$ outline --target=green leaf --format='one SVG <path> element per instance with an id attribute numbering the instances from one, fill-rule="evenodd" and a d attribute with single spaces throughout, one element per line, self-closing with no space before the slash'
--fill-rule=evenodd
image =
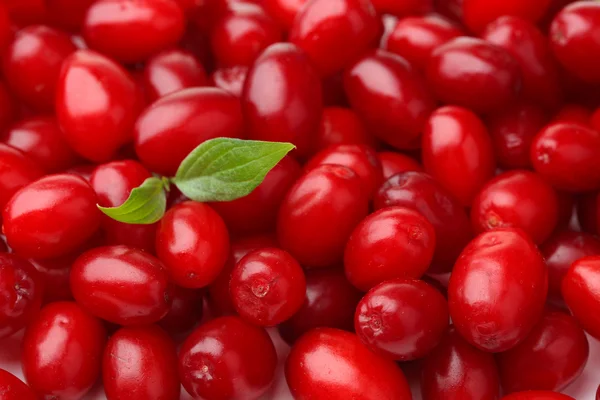
<path id="1" fill-rule="evenodd" d="M 107 207 L 97 206 L 103 213 L 117 221 L 132 224 L 151 224 L 156 222 L 161 219 L 165 212 L 166 208 L 166 203 L 165 182 L 163 178 L 157 177 L 152 177 L 146 179 L 140 186 L 132 190 L 127 200 L 121 205 L 117 207 Z"/>
<path id="2" fill-rule="evenodd" d="M 287 143 L 256 141 L 225 138 L 216 138 L 202 143 L 187 156 L 180 165 L 173 182 L 184 195 L 193 200 L 202 202 L 213 201 L 231 201 L 248 195 L 262 182 L 269 171 L 288 153 L 296 147 L 292 144 Z"/>

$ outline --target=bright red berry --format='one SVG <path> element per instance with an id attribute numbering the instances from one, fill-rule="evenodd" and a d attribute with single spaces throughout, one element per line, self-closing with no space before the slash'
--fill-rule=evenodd
<path id="1" fill-rule="evenodd" d="M 600 305 L 600 256 L 588 256 L 575 261 L 570 267 L 562 282 L 562 292 L 564 300 L 574 316 L 588 333 L 596 338 L 600 338 L 600 316 L 594 312 L 590 312 L 590 310 L 596 310 Z"/>
<path id="2" fill-rule="evenodd" d="M 407 155 L 398 152 L 386 151 L 377 153 L 382 166 L 383 171 L 384 181 L 399 173 L 413 171 L 420 172 L 424 172 L 423 167 L 413 158 Z"/>
<path id="3" fill-rule="evenodd" d="M 368 145 L 372 147 L 376 147 L 376 139 L 369 133 L 364 125 L 355 112 L 350 109 L 341 107 L 326 107 L 323 111 L 321 120 L 316 139 L 314 151 L 318 151 L 323 150 L 332 145 L 341 144 L 361 144 Z"/>
<path id="4" fill-rule="evenodd" d="M 576 400 L 572 397 L 556 392 L 539 390 L 541 391 L 527 391 L 515 393 L 502 397 L 502 400 Z"/>
<path id="5" fill-rule="evenodd" d="M 227 68 L 219 68 L 214 70 L 210 78 L 212 84 L 216 87 L 222 89 L 239 98 L 242 94 L 243 88 L 248 72 L 248 67 L 244 66 L 234 66 Z"/>
<path id="6" fill-rule="evenodd" d="M 0 391 L 7 400 L 13 399 L 26 400 L 37 400 L 38 398 L 34 391 L 22 381 L 18 378 L 4 369 L 0 369 Z"/>
<path id="7" fill-rule="evenodd" d="M 488 24 L 500 17 L 507 15 L 521 17 L 527 20 L 535 23 L 544 15 L 550 4 L 551 0 L 532 0 L 524 2 L 517 0 L 494 0 L 490 1 L 482 0 L 462 0 L 462 10 L 463 20 L 466 26 L 475 33 L 481 33 Z"/>
<path id="8" fill-rule="evenodd" d="M 23 187 L 43 176 L 44 172 L 31 158 L 27 156 L 21 151 L 15 148 L 5 144 L 0 144 L 0 210 L 4 210 L 6 204 L 17 191 Z"/>

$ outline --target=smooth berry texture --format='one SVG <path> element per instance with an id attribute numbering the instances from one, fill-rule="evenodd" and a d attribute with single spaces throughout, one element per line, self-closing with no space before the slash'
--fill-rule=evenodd
<path id="1" fill-rule="evenodd" d="M 588 312 L 597 308 L 600 303 L 600 290 L 598 286 L 600 270 L 600 256 L 589 256 L 580 259 L 572 263 L 562 282 L 562 292 L 564 300 L 574 316 L 588 333 L 596 338 L 600 337 L 600 319 L 596 313 Z"/>
<path id="2" fill-rule="evenodd" d="M 63 62 L 56 90 L 56 116 L 70 146 L 79 154 L 90 161 L 101 162 L 110 160 L 119 149 L 133 139 L 132 128 L 140 108 L 140 95 L 134 81 L 125 69 L 110 59 L 98 53 L 88 50 L 78 50 L 72 54 Z"/>
<path id="3" fill-rule="evenodd" d="M 493 355 L 475 348 L 466 341 L 462 337 L 455 329 L 451 328 L 436 348 L 422 362 L 421 377 L 420 381 L 423 400 L 435 400 L 458 399 L 466 400 L 489 399 L 498 399 L 500 392 L 498 372 Z"/>
<path id="4" fill-rule="evenodd" d="M 517 0 L 494 0 L 490 1 L 480 0 L 462 0 L 462 12 L 464 23 L 469 29 L 475 33 L 481 33 L 488 24 L 500 17 L 507 15 L 521 17 L 534 23 L 541 19 L 544 15 L 550 4 L 551 0 L 535 0 L 524 2 Z"/>
<path id="5" fill-rule="evenodd" d="M 27 382 L 40 398 L 58 398 L 66 400 L 77 400 L 83 398 L 96 381 L 100 374 L 102 353 L 106 340 L 106 331 L 100 320 L 87 313 L 78 304 L 71 302 L 56 302 L 44 307 L 36 318 L 27 329 L 23 340 L 21 357 L 24 375 Z"/>
<path id="6" fill-rule="evenodd" d="M 156 248 L 159 259 L 164 263 L 173 282 L 183 287 L 192 288 L 200 288 L 206 286 L 215 280 L 227 260 L 229 249 L 229 237 L 227 229 L 221 217 L 211 208 L 204 204 L 190 201 L 186 201 L 171 208 L 165 215 L 160 222 L 156 238 Z"/>
<path id="7" fill-rule="evenodd" d="M 327 107 L 323 109 L 321 120 L 315 142 L 314 150 L 317 151 L 325 149 L 332 145 L 341 144 L 361 144 L 368 145 L 372 147 L 376 147 L 376 141 L 367 130 L 365 126 L 355 112 L 347 108 L 346 107 Z"/>
<path id="8" fill-rule="evenodd" d="M 171 0 L 102 0 L 91 5 L 86 13 L 82 30 L 83 36 L 89 47 L 117 60 L 128 63 L 143 61 L 152 55 L 173 45 L 182 37 L 185 26 L 184 14 L 175 1 Z"/>
<path id="9" fill-rule="evenodd" d="M 542 318 L 527 337 L 520 344 L 506 352 L 499 354 L 497 358 L 503 388 L 507 392 L 516 392 L 524 390 L 551 390 L 560 391 L 576 379 L 581 373 L 587 361 L 589 353 L 588 341 L 583 330 L 573 316 L 560 312 L 546 312 Z"/>
<path id="10" fill-rule="evenodd" d="M 502 400 L 575 400 L 571 397 L 557 392 L 549 391 L 525 391 L 511 394 L 503 397 Z"/>
<path id="11" fill-rule="evenodd" d="M 448 290 L 450 314 L 455 327 L 464 338 L 476 347 L 489 352 L 501 352 L 510 349 L 525 339 L 541 316 L 547 293 L 547 272 L 543 258 L 532 241 L 520 230 L 503 228 L 483 233 L 477 237 L 465 247 L 453 270 L 450 280 Z"/>
<path id="12" fill-rule="evenodd" d="M 0 209 L 4 209 L 6 204 L 17 191 L 32 182 L 43 176 L 44 172 L 40 166 L 30 157 L 26 155 L 21 151 L 11 146 L 4 144 L 0 144 Z"/>
<path id="13" fill-rule="evenodd" d="M 388 207 L 375 212 L 364 219 L 355 229 L 347 242 L 344 257 L 344 267 L 347 278 L 358 289 L 365 291 L 384 281 L 395 278 L 420 278 L 428 269 L 434 254 L 436 240 L 434 227 L 425 217 L 412 209 L 401 207 Z"/>
<path id="14" fill-rule="evenodd" d="M 299 339 L 293 347 L 286 361 L 285 370 L 286 381 L 294 398 L 327 398 L 334 392 L 341 398 L 359 398 L 367 400 L 383 399 L 387 397 L 399 400 L 408 400 L 412 398 L 409 386 L 401 370 L 393 361 L 385 359 L 371 352 L 359 339 L 355 334 L 337 329 L 327 328 L 318 328 L 308 332 Z M 327 374 L 323 373 L 323 366 L 327 366 Z"/>
<path id="15" fill-rule="evenodd" d="M 277 357 L 273 344 L 268 334 L 261 328 L 255 326 L 237 317 L 221 317 L 208 322 L 196 329 L 184 342 L 179 353 L 179 374 L 183 385 L 187 392 L 195 399 L 258 399 L 269 387 L 274 377 Z"/>
<path id="16" fill-rule="evenodd" d="M 102 375 L 104 387 L 107 398 L 114 399 L 125 397 L 135 400 L 157 399 L 174 400 L 179 398 L 181 384 L 177 375 L 177 357 L 175 345 L 167 334 L 161 328 L 151 325 L 146 327 L 128 327 L 119 329 L 108 341 L 104 350 L 102 365 Z"/>
<path id="17" fill-rule="evenodd" d="M 478 113 L 489 113 L 508 106 L 516 99 L 521 87 L 521 71 L 518 63 L 508 52 L 501 48 L 479 39 L 466 37 L 460 37 L 450 41 L 443 45 L 436 48 L 427 62 L 426 75 L 429 85 L 438 99 L 442 102 L 466 107 Z"/>
<path id="18" fill-rule="evenodd" d="M 70 280 L 74 298 L 78 303 L 92 314 L 110 322 L 121 325 L 141 325 L 156 322 L 167 314 L 171 302 L 169 285 L 167 272 L 158 259 L 144 252 L 123 246 L 99 247 L 84 253 L 76 260 L 72 267 Z"/>
<path id="19" fill-rule="evenodd" d="M 0 369 L 0 391 L 6 399 L 34 400 L 38 399 L 37 395 L 23 382 L 18 378 L 9 372 L 3 369 Z"/>
<path id="20" fill-rule="evenodd" d="M 288 31 L 291 27 L 297 14 L 308 0 L 265 0 L 261 3 L 270 16 L 278 22 L 282 28 Z"/>
<path id="21" fill-rule="evenodd" d="M 378 157 L 382 166 L 384 180 L 387 180 L 393 176 L 400 173 L 412 171 L 420 172 L 424 172 L 423 167 L 414 158 L 398 152 L 386 151 L 378 152 Z"/>
<path id="22" fill-rule="evenodd" d="M 433 0 L 372 0 L 372 3 L 379 14 L 387 13 L 398 17 L 423 14 L 433 11 Z"/>
<path id="23" fill-rule="evenodd" d="M 13 196 L 6 206 L 3 215 L 3 230 L 9 245 L 14 251 L 26 257 L 39 258 L 51 258 L 68 254 L 83 245 L 96 231 L 100 225 L 101 213 L 96 207 L 97 197 L 90 185 L 82 178 L 69 174 L 57 174 L 47 176 L 24 187 Z"/>
<path id="24" fill-rule="evenodd" d="M 237 264 L 231 273 L 230 286 L 230 292 L 235 309 L 246 320 L 256 325 L 263 326 L 274 326 L 286 320 L 299 310 L 303 302 L 306 289 L 306 281 L 300 264 L 288 253 L 282 250 L 274 248 L 267 248 L 251 252 L 242 258 Z"/>
<path id="25" fill-rule="evenodd" d="M 248 71 L 248 67 L 244 66 L 234 66 L 232 67 L 216 69 L 211 75 L 210 80 L 213 85 L 228 92 L 237 97 L 241 97 L 244 85 Z"/>
<path id="26" fill-rule="evenodd" d="M 313 145 L 315 133 L 321 117 L 322 107 L 322 90 L 321 83 L 316 71 L 303 51 L 291 43 L 278 43 L 268 47 L 258 58 L 248 72 L 241 98 L 248 138 L 258 140 L 290 142 L 297 146 L 297 152 L 301 157 L 309 154 Z"/>
<path id="27" fill-rule="evenodd" d="M 358 175 L 346 167 L 335 165 L 323 165 L 309 171 L 299 179 L 288 192 L 280 207 L 277 223 L 277 238 L 283 249 L 287 250 L 304 267 L 328 267 L 340 262 L 343 257 L 344 247 L 355 226 L 368 214 L 368 195 L 362 190 L 362 183 Z M 331 196 L 335 196 L 335 202 L 331 202 Z M 322 224 L 326 219 L 328 224 Z"/>
<path id="28" fill-rule="evenodd" d="M 399 279 L 385 281 L 370 290 L 358 304 L 355 317 L 355 327 L 358 337 L 373 351 L 384 356 L 395 360 L 406 361 L 423 357 L 439 344 L 448 327 L 449 315 L 447 302 L 443 295 L 434 287 L 420 280 Z"/>
<path id="29" fill-rule="evenodd" d="M 70 31 L 75 31 L 80 29 L 84 20 L 86 11 L 95 0 L 45 0 L 44 2 L 46 11 L 50 20 L 55 25 Z"/>

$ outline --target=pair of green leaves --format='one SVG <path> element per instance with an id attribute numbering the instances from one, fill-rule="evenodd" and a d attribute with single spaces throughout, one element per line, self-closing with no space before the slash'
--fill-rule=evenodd
<path id="1" fill-rule="evenodd" d="M 174 178 L 159 177 L 147 178 L 139 187 L 133 189 L 128 199 L 118 207 L 97 207 L 105 214 L 118 221 L 133 224 L 151 224 L 161 219 L 166 209 L 166 193 L 172 183 L 187 197 L 198 202 L 221 201 L 231 201 L 248 195 L 262 182 L 269 171 L 296 146 L 289 143 L 269 142 L 222 138 L 216 138 L 202 143 L 189 154 L 181 163 Z"/>

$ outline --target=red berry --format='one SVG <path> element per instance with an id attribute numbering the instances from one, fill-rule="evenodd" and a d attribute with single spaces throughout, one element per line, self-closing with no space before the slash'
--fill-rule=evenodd
<path id="1" fill-rule="evenodd" d="M 9 13 L 11 21 L 20 26 L 22 26 L 43 23 L 47 17 L 46 15 L 45 4 L 44 0 L 4 0 L 3 3 L 6 7 Z"/>
<path id="2" fill-rule="evenodd" d="M 435 250 L 435 231 L 433 225 L 423 216 L 412 209 L 400 207 L 389 207 L 380 210 L 366 217 L 354 230 L 347 243 L 344 258 L 345 273 L 349 281 L 356 287 L 363 291 L 367 291 L 378 284 L 389 279 L 400 278 L 408 278 L 419 279 L 429 267 Z"/>
<path id="3" fill-rule="evenodd" d="M 0 253 L 0 338 L 7 337 L 25 327 L 39 311 L 42 301 L 43 290 L 44 282 L 39 274 L 29 262 L 15 255 L 6 253 Z"/>
<path id="4" fill-rule="evenodd" d="M 256 325 L 263 326 L 274 326 L 286 320 L 299 310 L 303 302 L 306 289 L 306 281 L 301 267 L 295 259 L 288 253 L 282 250 L 274 248 L 267 248 L 250 252 L 240 260 L 232 271 L 230 283 L 230 291 L 235 309 L 243 318 Z"/>
<path id="5" fill-rule="evenodd" d="M 397 206 L 409 208 L 415 210 L 425 217 L 433 226 L 435 230 L 435 249 L 434 258 L 429 272 L 445 272 L 450 271 L 462 248 L 468 243 L 472 236 L 471 228 L 468 217 L 463 207 L 432 178 L 427 174 L 420 172 L 407 172 L 392 176 L 379 190 L 374 200 L 375 209 L 379 209 L 391 206 Z"/>
<path id="6" fill-rule="evenodd" d="M 73 300 L 70 284 L 70 274 L 72 262 L 70 254 L 68 257 L 60 257 L 56 259 L 36 260 L 32 259 L 28 260 L 37 271 L 42 282 L 44 282 L 43 299 L 43 304 L 46 304 L 59 301 L 68 301 Z"/>
<path id="7" fill-rule="evenodd" d="M 462 0 L 462 7 L 463 21 L 468 28 L 475 33 L 479 33 L 483 31 L 486 26 L 498 18 L 507 15 L 520 17 L 534 23 L 541 19 L 544 15 L 550 4 L 551 0 L 531 0 L 527 1 L 513 0 Z"/>
<path id="8" fill-rule="evenodd" d="M 187 51 L 178 49 L 164 51 L 155 55 L 149 59 L 144 68 L 143 82 L 148 94 L 149 99 L 153 101 L 168 94 L 187 88 L 193 87 L 208 86 L 208 79 L 205 71 L 202 65 L 193 54 Z"/>
<path id="9" fill-rule="evenodd" d="M 488 126 L 495 153 L 496 159 L 500 167 L 510 169 L 527 168 L 531 167 L 530 151 L 533 140 L 535 136 L 544 126 L 548 122 L 548 118 L 542 109 L 537 105 L 525 103 L 520 103 L 498 112 L 488 118 Z"/>
<path id="10" fill-rule="evenodd" d="M 550 27 L 549 38 L 554 54 L 564 67 L 579 78 L 587 82 L 594 83 L 600 83 L 600 42 L 598 38 L 600 30 L 600 4 L 588 1 L 578 1 L 564 7 L 555 17 Z"/>
<path id="11" fill-rule="evenodd" d="M 311 151 L 315 133 L 320 121 L 322 109 L 322 94 L 321 83 L 315 70 L 304 53 L 294 45 L 287 43 L 277 43 L 267 48 L 258 58 L 248 73 L 241 98 L 249 139 L 295 143 L 299 156 L 307 156 Z"/>
<path id="12" fill-rule="evenodd" d="M 562 96 L 559 79 L 559 72 L 545 36 L 532 22 L 516 17 L 502 17 L 490 24 L 483 33 L 482 38 L 488 42 L 503 48 L 517 61 L 521 69 L 523 81 L 523 96 L 533 102 L 541 104 L 550 108 L 554 108 L 560 104 Z"/>
<path id="13" fill-rule="evenodd" d="M 354 228 L 368 213 L 368 196 L 362 189 L 362 184 L 358 175 L 346 167 L 337 165 L 323 165 L 309 171 L 298 180 L 287 193 L 279 210 L 277 225 L 278 239 L 283 249 L 288 250 L 304 267 L 328 267 L 334 265 L 342 260 L 344 247 Z"/>
<path id="14" fill-rule="evenodd" d="M 180 383 L 177 374 L 177 357 L 175 345 L 166 333 L 156 326 L 151 325 L 144 327 L 131 327 L 121 328 L 111 336 L 104 350 L 102 366 L 102 373 L 104 388 L 107 398 L 125 398 L 133 400 L 162 399 L 169 400 L 179 399 L 180 391 Z"/>
<path id="15" fill-rule="evenodd" d="M 158 256 L 165 265 L 173 282 L 180 286 L 190 288 L 200 288 L 206 286 L 216 279 L 226 262 L 229 252 L 229 238 L 226 226 L 220 216 L 207 205 L 191 201 L 186 201 L 173 207 L 165 214 L 160 223 L 156 239 L 156 247 Z"/>
<path id="16" fill-rule="evenodd" d="M 372 147 L 376 146 L 376 139 L 370 135 L 366 128 L 356 114 L 351 110 L 347 108 L 337 107 L 326 107 L 323 111 L 321 120 L 316 139 L 315 151 L 323 150 L 332 145 L 341 144 L 361 144 L 368 145 Z"/>
<path id="17" fill-rule="evenodd" d="M 185 19 L 181 8 L 172 0 L 103 0 L 93 3 L 87 10 L 82 30 L 86 43 L 89 47 L 117 60 L 130 63 L 144 61 L 154 54 L 176 44 L 182 37 L 185 27 Z"/>
<path id="18" fill-rule="evenodd" d="M 531 150 L 531 157 L 534 169 L 545 179 L 558 189 L 574 192 L 582 192 L 600 189 L 600 132 L 578 124 L 553 123 L 542 129 L 534 139 Z"/>
<path id="19" fill-rule="evenodd" d="M 100 54 L 87 50 L 78 50 L 64 61 L 57 86 L 56 107 L 56 114 L 60 125 L 70 146 L 83 157 L 95 162 L 109 161 L 121 147 L 132 140 L 132 130 L 140 105 L 140 96 L 135 83 L 129 74 L 119 65 Z"/>
<path id="20" fill-rule="evenodd" d="M 207 140 L 219 137 L 241 138 L 243 134 L 243 122 L 239 99 L 222 90 L 214 88 L 189 88 L 177 92 L 157 100 L 142 113 L 135 124 L 135 150 L 141 162 L 150 170 L 168 176 L 174 176 L 180 164 L 187 155 L 199 145 Z"/>
<path id="21" fill-rule="evenodd" d="M 294 20 L 289 37 L 290 41 L 305 51 L 308 56 L 323 76 L 327 76 L 339 71 L 348 65 L 369 48 L 377 44 L 381 31 L 381 23 L 372 4 L 365 0 L 310 0 L 300 11 Z"/>
<path id="22" fill-rule="evenodd" d="M 167 314 L 171 303 L 169 282 L 164 266 L 154 257 L 144 252 L 123 246 L 108 246 L 93 249 L 82 254 L 75 262 L 72 267 L 70 280 L 74 298 L 78 303 L 92 314 L 110 322 L 121 325 L 139 325 L 157 322 Z"/>
<path id="23" fill-rule="evenodd" d="M 446 335 L 436 349 L 422 361 L 421 380 L 421 389 L 423 400 L 436 400 L 459 399 L 464 400 L 499 399 L 499 379 L 496 364 L 492 354 L 477 349 L 464 340 L 456 330 L 452 328 Z"/>
<path id="24" fill-rule="evenodd" d="M 171 302 L 168 313 L 158 322 L 159 326 L 172 335 L 176 335 L 189 332 L 201 319 L 203 314 L 203 290 L 182 288 L 178 286 L 172 285 L 170 293 Z"/>
<path id="25" fill-rule="evenodd" d="M 387 398 L 397 400 L 408 400 L 412 399 L 410 388 L 401 370 L 393 361 L 385 359 L 373 353 L 352 333 L 332 328 L 317 328 L 306 333 L 295 343 L 286 361 L 285 370 L 286 381 L 294 398 L 327 399 L 334 393 L 339 399 L 350 399 L 379 400 Z"/>
<path id="26" fill-rule="evenodd" d="M 575 380 L 581 373 L 588 359 L 589 351 L 589 346 L 587 338 L 583 330 L 575 319 L 571 316 L 561 312 L 546 312 L 542 318 L 527 337 L 519 344 L 506 352 L 496 355 L 503 388 L 507 393 L 528 390 L 561 390 Z"/>
<path id="27" fill-rule="evenodd" d="M 516 170 L 500 174 L 485 185 L 474 200 L 471 209 L 471 219 L 474 230 L 478 233 L 501 227 L 514 227 L 523 229 L 535 243 L 539 244 L 545 241 L 555 229 L 558 219 L 558 199 L 555 191 L 538 175 L 532 172 L 523 170 Z"/>
<path id="28" fill-rule="evenodd" d="M 448 290 L 450 314 L 455 327 L 466 340 L 480 349 L 491 352 L 506 351 L 525 339 L 541 316 L 547 293 L 547 275 L 545 263 L 533 242 L 520 230 L 502 228 L 479 235 L 465 247 L 453 270 L 450 278 Z"/>
<path id="29" fill-rule="evenodd" d="M 326 149 L 320 151 L 307 162 L 304 167 L 305 171 L 311 170 L 321 165 L 330 164 L 341 165 L 347 167 L 355 172 L 362 181 L 363 192 L 371 197 L 383 182 L 383 175 L 381 165 L 375 151 L 371 148 L 365 145 L 349 144 L 332 145 Z"/>
<path id="30" fill-rule="evenodd" d="M 582 258 L 572 263 L 562 282 L 562 292 L 564 300 L 574 316 L 588 333 L 596 338 L 600 338 L 600 316 L 595 312 L 591 312 L 591 310 L 597 310 L 600 305 L 600 256 L 595 255 Z"/>
<path id="31" fill-rule="evenodd" d="M 443 186 L 458 200 L 465 206 L 469 206 L 480 189 L 494 174 L 495 162 L 492 145 L 488 132 L 482 121 L 472 112 L 461 107 L 447 106 L 438 109 L 431 114 L 423 132 L 422 153 L 423 163 L 426 171 Z"/>
<path id="32" fill-rule="evenodd" d="M 287 31 L 292 27 L 295 18 L 304 5 L 309 1 L 307 0 L 263 0 L 263 5 L 270 16 L 276 20 L 280 25 L 283 28 Z"/>
<path id="33" fill-rule="evenodd" d="M 23 187 L 43 176 L 44 171 L 29 157 L 19 150 L 13 147 L 4 144 L 0 144 L 0 210 L 4 210 L 6 204 L 17 191 Z"/>
<path id="34" fill-rule="evenodd" d="M 388 144 L 400 149 L 419 147 L 419 138 L 428 116 L 434 110 L 434 101 L 427 89 L 423 80 L 415 70 L 401 57 L 383 50 L 379 50 L 365 54 L 347 69 L 344 74 L 344 86 L 350 103 L 353 109 L 364 122 L 372 134 Z"/>
<path id="35" fill-rule="evenodd" d="M 588 107 L 577 104 L 564 104 L 554 115 L 551 122 L 556 123 L 572 123 L 579 124 L 585 126 L 589 126 L 591 121 L 592 116 L 592 112 Z"/>
<path id="36" fill-rule="evenodd" d="M 63 29 L 74 31 L 79 31 L 83 23 L 87 9 L 96 1 L 94 0 L 44 0 L 45 7 L 51 22 Z"/>
<path id="37" fill-rule="evenodd" d="M 404 279 L 395 279 L 381 283 L 370 290 L 363 298 L 357 307 L 355 318 L 355 328 L 358 336 L 371 350 L 388 358 L 403 361 L 418 359 L 428 354 L 438 345 L 447 330 L 449 321 L 448 304 L 444 297 L 437 289 L 420 280 Z"/>
<path id="38" fill-rule="evenodd" d="M 432 14 L 420 17 L 409 17 L 400 19 L 388 37 L 385 47 L 388 51 L 400 55 L 416 68 L 421 70 L 425 68 L 428 59 L 435 48 L 455 38 L 463 35 L 462 30 L 452 22 L 438 15 Z"/>
<path id="39" fill-rule="evenodd" d="M 420 172 L 424 172 L 423 167 L 415 159 L 401 153 L 389 151 L 378 152 L 378 156 L 383 169 L 383 174 L 384 180 L 388 180 L 392 176 L 400 173 L 413 171 Z"/>
<path id="40" fill-rule="evenodd" d="M 7 7 L 3 3 L 0 7 L 0 52 L 3 51 L 7 47 L 13 36 L 13 30 L 11 24 L 10 17 L 8 13 Z"/>
<path id="41" fill-rule="evenodd" d="M 376 10 L 380 14 L 390 14 L 399 17 L 429 13 L 429 12 L 433 11 L 433 0 L 371 0 Z"/>
<path id="42" fill-rule="evenodd" d="M 0 369 L 0 391 L 6 400 L 12 400 L 10 399 L 21 400 L 37 400 L 38 398 L 34 391 L 18 378 L 4 369 Z"/>
<path id="43" fill-rule="evenodd" d="M 244 66 L 235 66 L 227 68 L 219 68 L 214 71 L 211 76 L 210 79 L 213 85 L 218 88 L 222 89 L 239 98 L 242 94 L 243 88 L 248 72 L 248 67 Z"/>
<path id="44" fill-rule="evenodd" d="M 222 317 L 210 321 L 196 329 L 184 342 L 179 353 L 179 372 L 184 388 L 195 399 L 217 400 L 222 399 L 258 399 L 269 387 L 274 377 L 277 360 L 275 349 L 269 336 L 263 329 L 250 324 L 238 317 Z"/>
<path id="45" fill-rule="evenodd" d="M 73 252 L 91 238 L 100 225 L 101 213 L 96 207 L 97 197 L 90 185 L 82 178 L 69 174 L 58 174 L 44 177 L 24 187 L 16 193 L 6 205 L 3 215 L 3 230 L 9 245 L 14 251 L 27 257 L 36 258 L 53 258 Z"/>
<path id="46" fill-rule="evenodd" d="M 501 48 L 479 39 L 464 37 L 458 37 L 435 49 L 428 61 L 426 71 L 426 77 L 437 98 L 443 102 L 466 107 L 477 113 L 490 113 L 506 107 L 514 101 L 519 93 L 521 86 L 521 71 L 518 63 L 508 52 Z"/>
<path id="47" fill-rule="evenodd" d="M 17 105 L 15 100 L 3 81 L 0 81 L 0 128 L 3 132 L 7 127 L 14 119 L 16 115 L 17 111 L 16 109 Z"/>
<path id="48" fill-rule="evenodd" d="M 303 305 L 292 317 L 278 326 L 279 332 L 284 340 L 291 345 L 305 333 L 315 328 L 322 327 L 330 327 L 352 331 L 354 326 L 354 315 L 356 307 L 362 296 L 360 292 L 348 282 L 343 272 L 336 269 L 306 271 L 306 292 Z"/>
<path id="49" fill-rule="evenodd" d="M 23 341 L 22 360 L 23 372 L 27 382 L 40 398 L 72 400 L 82 399 L 96 381 L 100 374 L 102 352 L 106 341 L 106 330 L 100 321 L 86 312 L 74 302 L 57 302 L 46 306 L 27 329 Z"/>
<path id="50" fill-rule="evenodd" d="M 515 393 L 502 397 L 502 400 L 576 400 L 569 396 L 557 392 L 547 391 L 541 391 L 527 391 L 523 392 Z"/>
<path id="51" fill-rule="evenodd" d="M 18 98 L 35 109 L 46 110 L 53 110 L 55 101 L 57 83 L 62 63 L 76 48 L 67 34 L 45 26 L 36 25 L 25 28 L 19 31 L 3 55 L 3 71 L 7 83 Z"/>

